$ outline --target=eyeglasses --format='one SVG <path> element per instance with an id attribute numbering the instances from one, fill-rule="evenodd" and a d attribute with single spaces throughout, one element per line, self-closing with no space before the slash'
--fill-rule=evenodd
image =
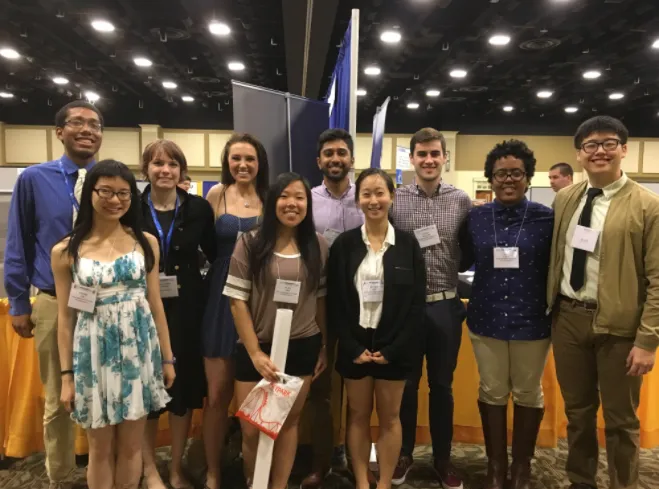
<path id="1" fill-rule="evenodd" d="M 596 153 L 600 145 L 604 151 L 612 151 L 616 150 L 621 143 L 620 139 L 615 139 L 607 139 L 601 142 L 594 141 L 590 141 L 582 144 L 581 148 L 585 153 L 590 154 Z"/>
<path id="2" fill-rule="evenodd" d="M 65 122 L 65 124 L 71 127 L 78 130 L 82 129 L 85 125 L 93 132 L 102 132 L 102 126 L 97 120 L 72 119 Z"/>
<path id="3" fill-rule="evenodd" d="M 494 179 L 499 182 L 504 182 L 509 176 L 514 182 L 518 182 L 523 180 L 526 175 L 525 171 L 519 169 L 507 170 L 501 170 L 497 171 L 493 173 Z"/>
<path id="4" fill-rule="evenodd" d="M 116 192 L 106 188 L 101 188 L 97 189 L 92 189 L 97 193 L 99 197 L 105 200 L 110 200 L 116 195 L 121 202 L 131 201 L 132 195 L 131 191 L 127 190 L 121 190 Z"/>

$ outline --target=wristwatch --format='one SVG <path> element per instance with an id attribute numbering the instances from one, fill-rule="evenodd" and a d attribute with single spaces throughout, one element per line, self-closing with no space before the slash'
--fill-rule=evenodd
<path id="1" fill-rule="evenodd" d="M 172 359 L 171 360 L 167 360 L 163 359 L 162 362 L 163 364 L 167 364 L 174 365 L 176 364 L 176 357 L 172 357 Z"/>

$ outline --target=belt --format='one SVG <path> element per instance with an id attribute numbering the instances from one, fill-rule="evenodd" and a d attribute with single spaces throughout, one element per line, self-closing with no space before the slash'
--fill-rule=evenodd
<path id="1" fill-rule="evenodd" d="M 429 303 L 445 300 L 454 299 L 457 295 L 457 289 L 453 288 L 455 289 L 451 289 L 432 294 L 426 296 L 426 302 Z"/>
<path id="2" fill-rule="evenodd" d="M 43 293 L 52 297 L 56 298 L 56 291 L 54 290 L 43 289 L 39 289 L 39 293 Z"/>
<path id="3" fill-rule="evenodd" d="M 579 307 L 589 311 L 595 311 L 599 305 L 594 302 L 586 302 L 573 299 L 563 295 L 559 294 L 558 297 L 559 300 L 567 303 L 574 307 Z"/>

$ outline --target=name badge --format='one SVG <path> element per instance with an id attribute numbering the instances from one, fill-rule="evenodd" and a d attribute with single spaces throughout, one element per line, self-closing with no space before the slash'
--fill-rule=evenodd
<path id="1" fill-rule="evenodd" d="M 571 244 L 572 247 L 590 252 L 594 251 L 597 244 L 600 232 L 590 228 L 579 225 L 577 225 L 574 232 Z"/>
<path id="2" fill-rule="evenodd" d="M 164 274 L 160 274 L 159 277 L 160 288 L 160 292 L 161 298 L 169 298 L 178 297 L 178 284 L 176 276 L 169 276 Z"/>
<path id="3" fill-rule="evenodd" d="M 494 251 L 494 269 L 519 269 L 519 247 L 495 247 L 493 251 Z"/>
<path id="4" fill-rule="evenodd" d="M 323 234 L 329 245 L 330 247 L 336 239 L 341 233 L 342 232 L 334 229 L 329 228 L 328 227 Z"/>
<path id="5" fill-rule="evenodd" d="M 435 245 L 440 243 L 440 239 L 436 225 L 431 225 L 414 230 L 414 234 L 418 241 L 421 248 L 424 248 Z"/>
<path id="6" fill-rule="evenodd" d="M 68 302 L 68 307 L 84 312 L 93 313 L 95 309 L 95 305 L 97 294 L 96 288 L 84 286 L 76 283 L 72 283 L 70 294 Z"/>
<path id="7" fill-rule="evenodd" d="M 277 279 L 274 295 L 274 301 L 277 302 L 292 304 L 297 304 L 299 300 L 299 296 L 301 288 L 301 282 L 287 280 Z"/>
<path id="8" fill-rule="evenodd" d="M 384 286 L 384 282 L 381 280 L 366 280 L 362 282 L 362 294 L 364 302 L 372 303 L 375 302 L 383 302 Z"/>

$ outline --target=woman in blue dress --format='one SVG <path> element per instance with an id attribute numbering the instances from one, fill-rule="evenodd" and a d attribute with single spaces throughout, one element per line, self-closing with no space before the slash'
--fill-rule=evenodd
<path id="1" fill-rule="evenodd" d="M 147 414 L 164 408 L 169 399 L 166 389 L 171 387 L 175 377 L 174 364 L 165 314 L 160 296 L 158 270 L 158 243 L 155 237 L 142 231 L 139 195 L 133 174 L 124 164 L 111 160 L 100 161 L 88 174 L 82 190 L 79 213 L 71 234 L 52 249 L 52 261 L 58 304 L 58 342 L 62 379 L 61 400 L 76 423 L 87 430 L 89 449 L 88 485 L 90 489 L 137 488 L 142 470 L 141 445 Z"/>
<path id="2" fill-rule="evenodd" d="M 210 292 L 202 326 L 202 349 L 208 386 L 208 394 L 203 423 L 203 436 L 207 466 L 206 489 L 217 489 L 220 485 L 220 456 L 228 423 L 228 407 L 233 397 L 234 375 L 233 355 L 237 339 L 237 334 L 230 308 L 229 299 L 222 294 L 228 274 L 230 260 L 238 237 L 255 226 L 260 216 L 268 187 L 269 170 L 267 156 L 264 146 L 250 134 L 235 134 L 228 141 L 223 149 L 221 183 L 211 188 L 207 196 L 216 216 L 215 227 L 218 248 L 217 257 L 209 272 Z"/>

